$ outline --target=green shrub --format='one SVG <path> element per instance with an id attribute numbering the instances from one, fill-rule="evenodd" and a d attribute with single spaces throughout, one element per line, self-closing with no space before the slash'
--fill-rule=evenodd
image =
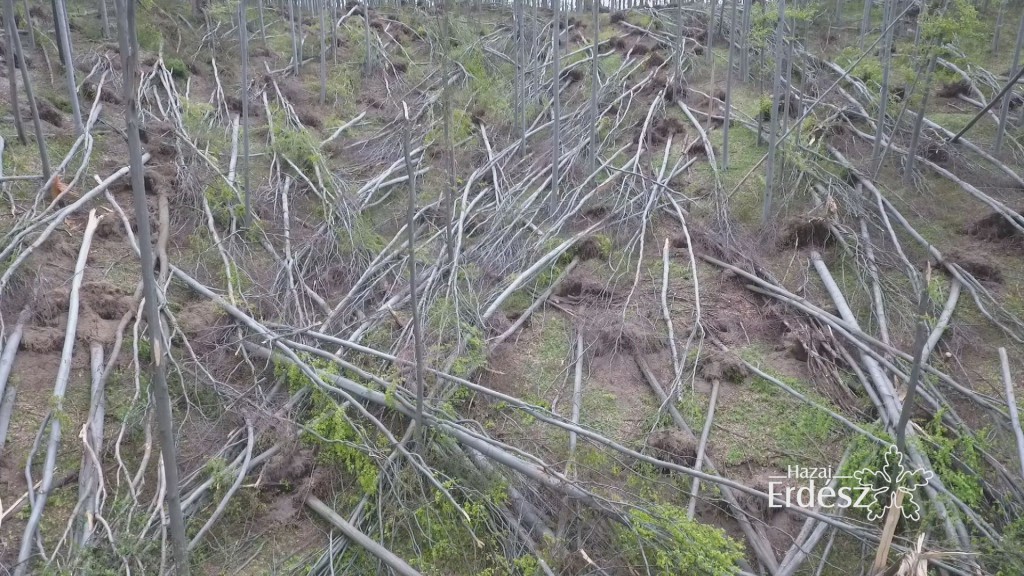
<path id="1" fill-rule="evenodd" d="M 630 512 L 630 518 L 633 528 L 618 528 L 618 539 L 631 565 L 640 571 L 647 564 L 649 573 L 658 575 L 699 574 L 711 576 L 725 576 L 739 573 L 737 563 L 743 556 L 743 547 L 718 528 L 690 520 L 684 509 L 670 505 L 657 505 L 649 512 L 635 509 Z"/>

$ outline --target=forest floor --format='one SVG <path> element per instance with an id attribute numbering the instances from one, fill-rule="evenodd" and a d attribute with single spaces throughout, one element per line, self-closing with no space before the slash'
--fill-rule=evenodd
<path id="1" fill-rule="evenodd" d="M 935 498 L 961 512 L 947 515 L 928 505 L 921 521 L 901 520 L 890 563 L 897 563 L 923 532 L 937 551 L 964 549 L 944 527 L 960 521 L 983 574 L 1020 569 L 1024 502 L 996 348 L 1007 347 L 1018 398 L 1024 397 L 1024 233 L 1021 128 L 1011 126 L 1000 155 L 991 153 L 996 123 L 987 116 L 964 136 L 1010 170 L 927 128 L 913 179 L 903 180 L 910 121 L 904 119 L 880 168 L 872 167 L 874 120 L 858 116 L 858 107 L 874 110 L 879 70 L 863 64 L 836 82 L 858 55 L 860 6 L 835 17 L 830 7 L 802 17 L 802 53 L 792 52 L 794 107 L 784 123 L 796 133 L 780 151 L 774 213 L 762 223 L 773 67 L 750 55 L 751 79 L 726 81 L 730 44 L 719 34 L 708 48 L 704 7 L 686 9 L 685 89 L 672 82 L 675 11 L 659 8 L 600 14 L 600 119 L 589 118 L 591 15 L 569 13 L 563 51 L 560 198 L 550 202 L 550 53 L 540 38 L 529 44 L 524 117 L 531 136 L 519 146 L 513 20 L 506 9 L 451 14 L 450 71 L 444 72 L 439 13 L 410 7 L 373 9 L 367 28 L 355 3 L 324 17 L 340 24 L 321 34 L 319 15 L 300 15 L 302 65 L 293 71 L 292 26 L 276 8 L 250 9 L 249 159 L 241 151 L 238 27 L 229 6 L 214 1 L 202 23 L 183 5 L 148 4 L 138 13 L 145 182 L 171 345 L 169 377 L 189 538 L 196 536 L 221 501 L 228 506 L 191 552 L 195 572 L 207 574 L 369 573 L 377 559 L 343 539 L 308 503 L 318 498 L 425 574 L 619 574 L 711 572 L 714 562 L 654 551 L 729 547 L 716 535 L 684 529 L 695 465 L 762 493 L 791 466 L 832 467 L 837 475 L 881 462 L 865 430 L 890 442 L 890 423 L 870 389 L 862 337 L 831 320 L 843 314 L 819 271 L 828 268 L 862 332 L 886 343 L 872 344 L 900 407 L 915 345 L 918 293 L 930 296 L 929 333 L 949 302 L 955 306 L 932 346 L 911 423 L 920 449 L 949 491 Z M 141 312 L 132 188 L 124 177 L 78 204 L 99 182 L 127 166 L 120 55 L 92 6 L 68 6 L 82 116 L 100 110 L 85 139 L 75 132 L 48 8 L 31 10 L 36 49 L 26 49 L 51 165 L 70 189 L 55 206 L 41 179 L 4 182 L 0 319 L 6 341 L 29 309 L 0 411 L 12 410 L 0 460 L 0 566 L 16 566 L 47 455 L 48 424 L 59 420 L 62 432 L 29 573 L 156 573 L 166 562 L 162 477 L 147 370 L 153 354 Z M 798 574 L 857 574 L 874 560 L 874 542 L 841 527 L 818 530 L 803 513 L 737 490 L 738 512 L 716 486 L 702 481 L 694 517 L 740 543 L 743 566 L 765 565 L 736 516 L 744 513 L 776 562 Z M 991 54 L 984 39 L 961 45 L 970 84 L 940 65 L 925 117 L 954 132 L 966 125 L 1011 66 L 1007 46 Z M 426 385 L 433 435 L 418 468 L 392 450 L 410 429 L 406 411 L 416 391 L 406 236 L 407 153 L 418 172 L 416 261 L 427 367 Z M 11 119 L 3 119 L 3 177 L 42 173 L 24 93 L 18 106 L 30 144 L 20 145 Z M 92 210 L 100 217 L 82 281 L 73 351 L 65 356 L 72 279 Z M 450 99 L 456 263 L 445 257 L 449 162 L 443 127 L 445 97 Z M 489 463 L 463 438 L 472 431 L 536 471 Z M 85 519 L 82 474 L 88 459 L 99 460 L 100 505 Z M 103 405 L 100 453 L 83 450 L 97 406 Z M 729 167 L 722 167 L 724 93 L 731 89 Z M 874 535 L 882 525 L 852 510 L 836 517 Z M 55 397 L 54 381 L 63 360 L 72 363 L 66 394 Z M 247 179 L 255 224 L 242 226 L 242 180 Z M 551 13 L 530 14 L 541 38 L 550 38 Z M 589 169 L 589 126 L 596 125 L 601 151 Z M 0 102 L 10 111 L 10 77 L 0 69 Z M 901 50 L 913 40 L 914 20 L 897 26 Z M 636 511 L 664 516 L 651 537 Z M 696 459 L 713 398 L 713 413 L 703 461 Z M 908 55 L 893 74 L 914 79 Z M 791 567 L 795 540 L 810 552 Z M 946 559 L 964 574 L 974 560 Z M 310 366 L 331 391 L 295 367 Z M 373 45 L 372 72 L 364 72 L 367 44 Z M 77 539 L 83 528 L 95 543 L 83 549 Z"/>

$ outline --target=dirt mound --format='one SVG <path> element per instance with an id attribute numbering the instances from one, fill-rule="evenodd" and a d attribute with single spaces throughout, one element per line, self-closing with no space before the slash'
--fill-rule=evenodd
<path id="1" fill-rule="evenodd" d="M 1012 239 L 1017 240 L 1024 239 L 1024 235 L 1005 218 L 1001 213 L 994 212 L 968 225 L 967 230 L 968 234 L 984 240 L 992 241 Z M 1016 211 L 1020 214 L 1024 214 L 1024 209 Z"/>
<path id="2" fill-rule="evenodd" d="M 19 349 L 32 352 L 45 353 L 57 352 L 62 349 L 64 337 L 64 330 L 54 327 L 25 327 L 20 344 Z"/>
<path id="3" fill-rule="evenodd" d="M 998 265 L 986 255 L 980 252 L 972 252 L 968 253 L 959 249 L 954 249 L 947 252 L 945 256 L 947 261 L 958 265 L 979 280 L 1000 283 L 1003 281 L 1003 275 Z"/>
<path id="4" fill-rule="evenodd" d="M 835 238 L 830 228 L 829 221 L 823 218 L 813 218 L 805 220 L 796 220 L 789 222 L 786 226 L 779 243 L 781 247 L 790 248 L 811 247 L 826 247 L 835 243 Z"/>
<path id="5" fill-rule="evenodd" d="M 717 380 L 735 383 L 742 383 L 749 371 L 740 359 L 731 353 L 713 351 L 704 356 L 699 363 L 699 372 L 704 379 L 710 381 Z"/>
<path id="6" fill-rule="evenodd" d="M 971 85 L 965 80 L 961 80 L 956 82 L 942 85 L 938 92 L 939 97 L 950 98 L 954 98 L 959 95 L 969 95 L 971 92 Z"/>
<path id="7" fill-rule="evenodd" d="M 670 136 L 679 135 L 685 136 L 686 132 L 685 125 L 677 118 L 673 116 L 666 116 L 658 121 L 655 125 L 651 135 L 651 140 L 652 144 L 659 144 L 667 141 Z"/>
<path id="8" fill-rule="evenodd" d="M 89 309 L 97 314 L 101 319 L 119 321 L 125 313 L 134 308 L 134 300 L 132 296 L 124 293 L 117 287 L 105 282 L 91 282 L 83 284 L 81 291 L 81 300 Z"/>
<path id="9" fill-rule="evenodd" d="M 582 319 L 581 330 L 595 356 L 601 356 L 618 352 L 646 354 L 660 350 L 666 346 L 665 338 L 656 331 L 654 323 L 629 314 L 624 318 L 621 310 L 605 310 L 590 310 Z"/>
<path id="10" fill-rule="evenodd" d="M 650 455 L 662 460 L 683 466 L 692 467 L 696 460 L 698 444 L 697 440 L 677 429 L 661 429 L 653 432 L 648 439 L 648 444 L 650 448 Z"/>

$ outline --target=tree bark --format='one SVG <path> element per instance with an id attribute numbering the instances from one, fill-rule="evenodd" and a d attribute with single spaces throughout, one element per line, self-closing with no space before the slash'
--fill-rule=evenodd
<path id="1" fill-rule="evenodd" d="M 999 121 L 997 128 L 993 153 L 996 155 L 1000 154 L 1008 121 L 1009 108 L 1010 100 L 1013 93 L 1012 90 L 1002 97 Z M 1022 14 L 1020 21 L 1017 37 L 1012 67 L 1010 71 L 1011 76 L 1015 75 L 1019 68 L 1022 49 L 1024 45 L 1024 14 Z"/>
<path id="2" fill-rule="evenodd" d="M 249 143 L 249 61 L 248 41 L 249 33 L 247 26 L 248 22 L 247 13 L 247 0 L 241 0 L 239 7 L 239 23 L 241 62 L 241 82 L 242 134 L 243 145 L 242 156 L 242 168 L 244 207 L 243 222 L 245 228 L 249 228 L 252 222 L 251 195 L 249 177 L 249 158 L 250 154 Z"/>
<path id="3" fill-rule="evenodd" d="M 553 11 L 552 30 L 552 107 L 553 113 L 552 132 L 553 136 L 551 174 L 551 194 L 549 203 L 552 213 L 557 207 L 559 193 L 558 190 L 560 177 L 559 172 L 560 148 L 560 89 L 561 85 L 560 76 L 560 0 L 552 0 Z"/>
<path id="4" fill-rule="evenodd" d="M 137 98 L 138 48 L 135 27 L 135 0 L 114 0 L 117 9 L 119 45 L 124 75 L 123 85 L 130 168 L 136 223 L 138 232 L 146 317 L 152 350 L 152 388 L 158 423 L 160 444 L 166 487 L 165 495 L 168 512 L 175 571 L 178 576 L 188 576 L 190 572 L 184 521 L 181 508 L 180 491 L 171 403 L 167 387 L 165 367 L 167 350 L 161 325 L 159 288 L 154 274 L 154 258 L 150 240 L 151 236 L 148 205 L 145 191 L 141 144 L 138 127 L 138 102 Z"/>
<path id="5" fill-rule="evenodd" d="M 766 164 L 765 190 L 763 207 L 762 224 L 767 224 L 772 214 L 776 157 L 778 144 L 778 131 L 780 110 L 778 104 L 781 91 L 782 65 L 784 42 L 785 20 L 785 0 L 779 0 L 778 17 L 775 42 L 775 78 L 771 100 L 769 131 L 769 146 Z"/>
<path id="6" fill-rule="evenodd" d="M 37 105 L 27 65 L 25 61 L 23 48 L 21 44 L 15 20 L 13 0 L 6 0 L 4 6 L 4 19 L 9 23 L 9 40 L 13 45 L 16 62 L 20 71 L 31 113 L 40 156 L 42 177 L 45 181 L 50 175 L 50 165 L 45 140 L 43 133 Z"/>
<path id="7" fill-rule="evenodd" d="M 7 35 L 6 50 L 6 59 L 8 74 L 11 109 L 19 141 L 23 145 L 27 145 L 27 138 L 25 134 L 18 103 L 17 82 L 15 67 L 15 63 L 17 51 L 15 44 L 14 37 L 17 33 L 14 23 L 14 19 L 7 17 L 6 3 L 4 7 L 4 13 L 5 31 Z"/>
<path id="8" fill-rule="evenodd" d="M 84 130 L 78 97 L 74 71 L 74 66 L 70 43 L 70 36 L 64 0 L 54 0 L 55 27 L 62 32 L 58 37 L 61 60 L 64 65 L 69 100 L 72 110 L 73 123 L 76 131 L 76 135 L 81 135 Z"/>

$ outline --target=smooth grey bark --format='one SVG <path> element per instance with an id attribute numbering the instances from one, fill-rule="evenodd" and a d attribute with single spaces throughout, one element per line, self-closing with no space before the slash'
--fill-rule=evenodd
<path id="1" fill-rule="evenodd" d="M 367 1 L 363 1 L 363 10 L 365 45 L 365 53 L 364 72 L 367 76 L 372 72 L 373 66 L 371 39 L 369 13 L 369 5 Z"/>
<path id="2" fill-rule="evenodd" d="M 677 87 L 682 87 L 682 77 L 685 39 L 685 21 L 683 7 L 683 0 L 677 0 L 677 7 L 678 12 L 677 17 L 677 32 L 675 50 L 675 75 L 674 80 Z"/>
<path id="3" fill-rule="evenodd" d="M 42 177 L 45 180 L 49 178 L 51 170 L 45 140 L 43 133 L 38 109 L 27 65 L 25 61 L 23 48 L 21 44 L 15 20 L 13 0 L 6 0 L 4 4 L 4 16 L 5 22 L 9 22 L 9 41 L 14 44 L 14 52 L 17 66 L 20 70 L 32 117 L 40 157 Z"/>
<path id="4" fill-rule="evenodd" d="M 425 387 L 424 376 L 425 353 L 418 305 L 415 244 L 416 186 L 416 171 L 411 158 L 410 133 L 412 129 L 407 106 L 403 103 L 406 126 L 403 141 L 403 150 L 409 186 L 409 191 L 407 211 L 407 230 L 409 274 L 409 292 L 412 317 L 414 341 L 416 400 L 416 425 L 417 431 L 421 438 L 425 431 L 423 424 Z"/>
<path id="5" fill-rule="evenodd" d="M 771 100 L 769 132 L 769 147 L 766 162 L 765 190 L 763 207 L 762 224 L 767 224 L 772 214 L 774 189 L 775 165 L 778 144 L 779 106 L 779 99 L 782 89 L 782 66 L 784 43 L 785 19 L 785 0 L 779 0 L 778 17 L 775 40 L 775 78 Z"/>
<path id="6" fill-rule="evenodd" d="M 131 180 L 136 222 L 138 232 L 145 311 L 152 350 L 152 389 L 157 417 L 160 447 L 166 485 L 165 496 L 168 513 L 175 571 L 178 576 L 188 576 L 190 572 L 184 520 L 181 507 L 179 479 L 171 405 L 166 380 L 166 346 L 161 325 L 159 287 L 155 278 L 148 205 L 145 189 L 139 125 L 137 88 L 138 52 L 135 23 L 135 0 L 115 0 L 118 22 L 118 40 L 124 74 L 123 93 Z"/>
<path id="7" fill-rule="evenodd" d="M 895 15 L 895 0 L 885 0 L 883 21 L 884 39 L 882 47 L 882 78 L 881 82 L 879 111 L 877 121 L 875 139 L 873 145 L 871 166 L 876 174 L 880 166 L 882 143 L 885 127 L 889 94 L 889 80 L 891 64 L 892 29 L 889 25 Z"/>
<path id="8" fill-rule="evenodd" d="M 734 61 L 736 32 L 737 4 L 739 0 L 733 0 L 732 4 L 730 29 L 729 38 L 729 49 L 726 82 L 726 88 L 723 130 L 722 165 L 722 170 L 727 170 L 729 161 L 729 132 L 731 119 L 732 85 L 734 73 L 733 66 Z"/>
<path id="9" fill-rule="evenodd" d="M 450 65 L 450 30 L 446 0 L 441 0 L 440 11 L 442 43 L 442 84 L 443 134 L 446 157 L 447 187 L 445 191 L 444 203 L 446 257 L 450 263 L 455 261 L 455 239 L 453 229 L 455 206 L 455 196 L 456 183 L 454 146 L 451 135 L 452 113 L 450 83 L 451 76 Z"/>
<path id="10" fill-rule="evenodd" d="M 5 31 L 7 35 L 6 50 L 6 59 L 8 73 L 10 101 L 12 113 L 19 141 L 23 145 L 27 145 L 27 138 L 25 134 L 18 103 L 17 84 L 17 80 L 15 68 L 16 50 L 13 37 L 17 34 L 14 24 L 14 18 L 7 18 L 5 4 L 4 13 Z"/>
<path id="11" fill-rule="evenodd" d="M 242 159 L 243 193 L 244 203 L 243 226 L 248 229 L 252 222 L 251 195 L 249 177 L 249 158 L 250 154 L 249 137 L 249 78 L 248 23 L 247 0 L 241 0 L 239 6 L 239 20 L 241 63 L 241 92 L 240 96 L 242 109 L 242 138 L 243 142 Z"/>
<path id="12" fill-rule="evenodd" d="M 320 105 L 326 104 L 327 87 L 327 63 L 326 34 L 327 20 L 326 15 L 327 9 L 326 0 L 320 0 L 319 4 L 320 18 L 320 64 L 319 68 L 320 78 Z"/>
<path id="13" fill-rule="evenodd" d="M 1003 143 L 1008 120 L 1009 106 L 1012 94 L 1012 90 L 1002 97 L 999 121 L 997 128 L 993 153 L 997 155 L 1000 153 Z M 1019 26 L 1016 43 L 1013 61 L 1010 71 L 1011 76 L 1015 74 L 1019 68 L 1022 49 L 1024 45 L 1024 13 L 1022 13 Z"/>
<path id="14" fill-rule="evenodd" d="M 996 22 L 995 24 L 991 48 L 991 53 L 996 54 L 999 48 L 1004 17 L 1007 0 L 1000 0 L 999 5 Z"/>
<path id="15" fill-rule="evenodd" d="M 524 25 L 524 18 L 525 12 L 523 4 L 524 0 L 514 0 L 514 6 L 516 25 L 516 38 L 517 42 L 516 53 L 516 118 L 515 123 L 522 145 L 520 149 L 521 153 L 525 153 L 526 133 L 526 104 L 527 96 L 525 67 L 526 63 L 525 47 L 526 43 L 526 29 Z"/>
<path id="16" fill-rule="evenodd" d="M 743 16 L 741 25 L 742 29 L 742 49 L 740 53 L 740 78 L 742 83 L 746 83 L 749 77 L 749 64 L 750 36 L 751 18 L 752 0 L 744 0 Z"/>
<path id="17" fill-rule="evenodd" d="M 558 200 L 558 189 L 560 177 L 559 171 L 561 126 L 560 117 L 560 89 L 561 85 L 560 72 L 560 0 L 552 0 L 553 11 L 552 30 L 552 108 L 553 114 L 552 131 L 553 135 L 551 175 L 551 194 L 549 203 L 552 213 L 557 206 Z"/>
<path id="18" fill-rule="evenodd" d="M 914 346 L 914 358 L 907 384 L 907 391 L 903 401 L 899 419 L 896 428 L 896 444 L 901 453 L 907 453 L 906 446 L 906 427 L 911 414 L 914 410 L 914 401 L 921 374 L 921 366 L 925 359 L 925 350 L 929 333 L 926 315 L 928 311 L 929 300 L 927 287 L 923 287 L 919 299 L 917 314 L 917 325 Z"/>
<path id="19" fill-rule="evenodd" d="M 74 66 L 70 43 L 70 36 L 64 0 L 54 0 L 55 26 L 62 32 L 58 37 L 61 59 L 64 65 L 69 100 L 72 110 L 73 123 L 77 135 L 81 135 L 84 131 L 74 72 Z"/>
<path id="20" fill-rule="evenodd" d="M 99 0 L 99 7 L 101 19 L 102 35 L 104 39 L 110 38 L 110 32 L 109 19 L 106 0 Z"/>
<path id="21" fill-rule="evenodd" d="M 593 25 L 593 40 L 591 70 L 590 119 L 589 172 L 593 173 L 597 168 L 597 151 L 598 143 L 597 134 L 598 112 L 599 66 L 599 37 L 600 33 L 599 0 L 591 0 Z"/>
<path id="22" fill-rule="evenodd" d="M 912 181 L 917 156 L 917 152 L 924 119 L 930 95 L 933 72 L 938 58 L 937 51 L 930 56 L 924 82 L 924 88 L 920 110 L 916 117 L 912 134 L 911 141 L 906 158 L 906 163 L 903 176 L 904 185 L 909 185 Z"/>
<path id="23" fill-rule="evenodd" d="M 23 4 L 25 16 L 25 22 L 29 40 L 29 48 L 34 51 L 37 47 L 34 32 L 34 27 L 32 26 L 29 2 L 29 0 L 24 0 Z"/>
<path id="24" fill-rule="evenodd" d="M 859 47 L 862 51 L 867 33 L 870 28 L 871 11 L 873 6 L 873 0 L 864 0 L 864 9 L 861 24 L 859 38 Z"/>
<path id="25" fill-rule="evenodd" d="M 293 72 L 295 76 L 299 76 L 300 72 L 301 58 L 301 51 L 299 43 L 299 37 L 297 27 L 302 25 L 296 21 L 297 16 L 295 8 L 297 0 L 286 0 L 288 3 L 290 28 L 291 34 L 293 54 Z"/>

